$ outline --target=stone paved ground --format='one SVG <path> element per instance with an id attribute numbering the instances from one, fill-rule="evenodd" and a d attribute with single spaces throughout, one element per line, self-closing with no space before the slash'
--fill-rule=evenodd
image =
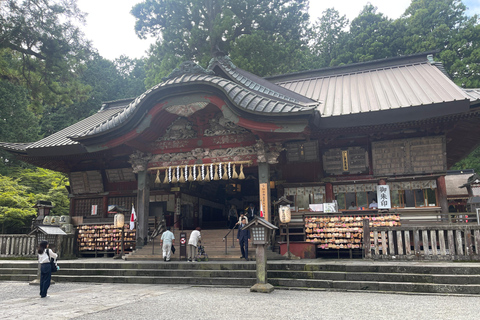
<path id="1" fill-rule="evenodd" d="M 182 285 L 167 285 L 58 283 L 51 286 L 49 293 L 50 297 L 43 299 L 39 298 L 39 287 L 23 282 L 6 282 L 0 282 L 0 319 L 171 319 L 337 319 L 366 319 L 370 320 L 385 319 L 477 319 L 480 312 L 480 297 L 435 295 L 366 293 L 362 292 L 294 291 L 276 290 L 272 294 L 252 293 L 246 288 L 195 287 Z"/>

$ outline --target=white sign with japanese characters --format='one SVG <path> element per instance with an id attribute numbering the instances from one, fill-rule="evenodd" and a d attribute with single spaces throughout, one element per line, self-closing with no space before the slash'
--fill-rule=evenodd
<path id="1" fill-rule="evenodd" d="M 388 185 L 377 185 L 378 209 L 389 209 L 391 208 L 390 189 Z"/>

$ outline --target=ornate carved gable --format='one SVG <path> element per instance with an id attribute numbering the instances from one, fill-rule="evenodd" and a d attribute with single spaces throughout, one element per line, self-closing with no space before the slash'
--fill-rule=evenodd
<path id="1" fill-rule="evenodd" d="M 194 138 L 198 135 L 193 128 L 193 124 L 185 118 L 180 117 L 172 123 L 167 129 L 164 135 L 158 139 L 158 141 L 179 140 L 184 140 Z"/>
<path id="2" fill-rule="evenodd" d="M 210 119 L 208 123 L 209 127 L 204 130 L 204 136 L 219 136 L 224 135 L 239 134 L 248 133 L 249 131 L 243 128 L 228 120 L 219 112 L 214 118 Z"/>

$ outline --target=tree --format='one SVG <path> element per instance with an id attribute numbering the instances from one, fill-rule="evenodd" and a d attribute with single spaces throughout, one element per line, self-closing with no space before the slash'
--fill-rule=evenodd
<path id="1" fill-rule="evenodd" d="M 76 101 L 70 106 L 59 104 L 47 107 L 40 121 L 43 135 L 50 135 L 89 116 L 100 110 L 103 102 L 135 97 L 141 94 L 145 91 L 145 64 L 143 60 L 137 59 L 133 59 L 123 56 L 113 62 L 103 58 L 96 53 L 92 53 L 91 57 L 86 61 L 84 67 L 79 75 L 79 80 L 89 91 L 86 99 L 82 101 Z"/>
<path id="2" fill-rule="evenodd" d="M 332 59 L 331 65 L 335 65 L 360 62 L 391 57 L 396 55 L 392 50 L 394 39 L 396 39 L 392 20 L 387 18 L 381 13 L 377 13 L 377 8 L 368 3 L 363 9 L 359 16 L 352 20 L 349 33 L 341 39 L 341 49 L 337 52 L 341 52 L 337 57 Z"/>
<path id="3" fill-rule="evenodd" d="M 313 33 L 310 45 L 312 53 L 316 59 L 316 68 L 328 67 L 333 59 L 337 57 L 340 53 L 340 46 L 342 39 L 346 36 L 347 32 L 345 30 L 349 23 L 349 22 L 345 15 L 341 16 L 338 11 L 333 8 L 329 8 L 323 12 L 321 17 L 317 18 L 312 29 Z"/>
<path id="4" fill-rule="evenodd" d="M 85 42 L 79 28 L 74 25 L 74 21 L 83 21 L 83 14 L 77 9 L 76 0 L 4 0 L 1 5 L 0 16 L 0 51 L 12 54 L 11 66 L 0 69 L 0 77 L 7 79 L 14 79 L 29 89 L 31 97 L 31 107 L 37 114 L 41 113 L 45 104 L 54 105 L 58 103 L 65 105 L 73 104 L 72 97 L 79 97 L 85 94 L 85 88 L 79 83 L 76 75 L 89 49 L 89 44 Z"/>
<path id="5" fill-rule="evenodd" d="M 39 126 L 38 121 L 34 114 L 28 108 L 28 93 L 26 89 L 20 86 L 5 80 L 0 80 L 0 141 L 17 142 L 29 142 L 39 139 Z M 0 151 L 0 174 L 8 174 L 13 167 L 21 165 L 12 155 L 4 151 Z"/>
<path id="6" fill-rule="evenodd" d="M 0 175 L 0 220 L 2 233 L 20 233 L 30 226 L 31 222 L 35 215 L 35 209 L 33 208 L 34 199 L 33 194 L 28 192 L 28 187 L 23 186 L 11 178 Z"/>
<path id="7" fill-rule="evenodd" d="M 147 69 L 164 74 L 172 70 L 169 66 L 176 65 L 176 61 L 193 60 L 205 66 L 215 53 L 219 51 L 229 53 L 239 39 L 262 32 L 273 39 L 281 39 L 288 43 L 299 46 L 306 43 L 306 37 L 308 30 L 308 0 L 206 0 L 146 0 L 132 8 L 132 14 L 137 18 L 136 27 L 137 34 L 142 37 L 148 34 L 159 37 L 159 41 L 155 47 L 151 49 L 150 54 L 157 56 L 149 61 L 156 63 L 155 67 L 148 65 Z M 153 82 L 151 73 L 147 70 L 147 75 L 149 83 Z M 267 75 L 273 71 L 265 71 Z M 248 70 L 254 72 L 257 70 Z"/>

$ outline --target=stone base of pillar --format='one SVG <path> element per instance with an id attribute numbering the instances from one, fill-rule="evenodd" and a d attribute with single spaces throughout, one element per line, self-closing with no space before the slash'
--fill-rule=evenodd
<path id="1" fill-rule="evenodd" d="M 250 292 L 251 292 L 270 293 L 274 291 L 274 287 L 270 284 L 269 283 L 263 284 L 258 283 L 256 284 L 250 288 Z"/>

